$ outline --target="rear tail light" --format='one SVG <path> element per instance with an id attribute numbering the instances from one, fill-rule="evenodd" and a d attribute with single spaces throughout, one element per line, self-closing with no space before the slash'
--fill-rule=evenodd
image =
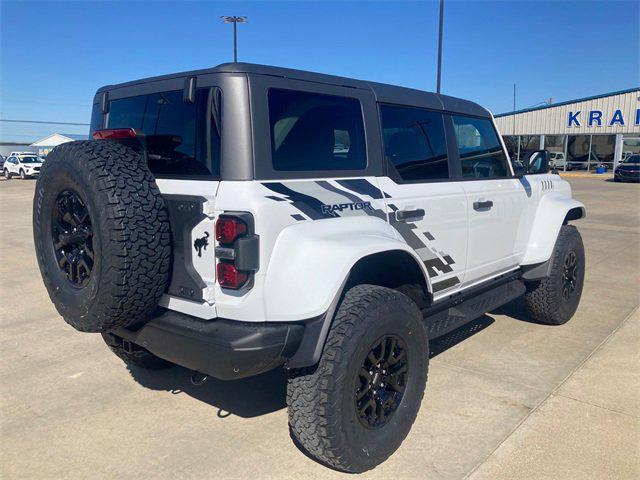
<path id="1" fill-rule="evenodd" d="M 234 264 L 226 262 L 220 262 L 217 266 L 217 275 L 218 281 L 221 287 L 235 289 L 239 289 L 245 284 L 249 277 L 249 273 L 240 271 L 236 268 Z"/>
<path id="2" fill-rule="evenodd" d="M 238 238 L 246 234 L 248 231 L 247 225 L 241 220 L 237 218 L 228 216 L 222 216 L 217 220 L 215 229 L 216 233 L 216 240 L 222 244 L 231 244 Z"/>
<path id="3" fill-rule="evenodd" d="M 92 136 L 94 140 L 111 139 L 117 139 L 136 138 L 137 134 L 133 128 L 123 128 L 121 129 L 108 129 L 98 130 L 94 132 Z"/>
<path id="4" fill-rule="evenodd" d="M 259 238 L 255 233 L 253 216 L 247 212 L 229 212 L 219 216 L 215 225 L 215 236 L 218 243 L 215 252 L 218 263 L 216 269 L 218 283 L 221 287 L 230 289 L 251 288 L 253 281 L 253 274 L 259 269 Z"/>

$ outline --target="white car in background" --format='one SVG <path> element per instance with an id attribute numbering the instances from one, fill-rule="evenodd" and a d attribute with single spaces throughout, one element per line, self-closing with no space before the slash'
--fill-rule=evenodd
<path id="1" fill-rule="evenodd" d="M 12 151 L 9 155 L 9 157 L 14 156 L 32 156 L 36 155 L 36 153 L 32 151 Z"/>
<path id="2" fill-rule="evenodd" d="M 564 170 L 566 163 L 566 158 L 563 152 L 550 152 L 550 165 L 551 169 L 560 169 Z"/>
<path id="3" fill-rule="evenodd" d="M 32 153 L 26 154 L 12 155 L 7 158 L 4 164 L 3 169 L 4 177 L 8 180 L 15 176 L 20 176 L 21 179 L 38 176 L 43 163 L 43 159 Z"/>

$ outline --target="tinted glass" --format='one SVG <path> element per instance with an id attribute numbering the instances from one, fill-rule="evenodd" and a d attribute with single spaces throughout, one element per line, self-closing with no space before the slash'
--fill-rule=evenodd
<path id="1" fill-rule="evenodd" d="M 463 178 L 503 178 L 510 175 L 507 165 L 507 160 L 495 129 L 491 121 L 486 119 L 454 115 L 452 117 L 454 125 L 460 158 Z"/>
<path id="2" fill-rule="evenodd" d="M 512 162 L 518 160 L 518 148 L 519 136 L 503 136 L 503 140 L 505 144 L 509 157 Z"/>
<path id="3" fill-rule="evenodd" d="M 103 128 L 103 115 L 101 109 L 100 103 L 95 103 L 92 108 L 91 119 L 90 131 L 98 130 Z"/>
<path id="4" fill-rule="evenodd" d="M 575 135 L 577 136 L 569 135 L 567 141 L 567 155 L 568 169 L 582 169 L 586 170 L 588 167 L 589 152 L 590 144 L 590 135 Z"/>
<path id="5" fill-rule="evenodd" d="M 142 130 L 142 123 L 145 115 L 148 98 L 147 95 L 125 98 L 111 101 L 108 117 L 108 128 L 119 128 L 130 127 L 138 130 Z"/>
<path id="6" fill-rule="evenodd" d="M 533 152 L 540 150 L 540 135 L 524 135 L 520 137 L 520 151 L 519 155 L 521 160 L 525 160 L 529 158 Z"/>
<path id="7" fill-rule="evenodd" d="M 367 167 L 364 128 L 360 103 L 357 99 L 295 91 L 271 89 L 269 93 L 269 113 L 273 169 L 281 171 L 348 170 L 360 170 Z"/>
<path id="8" fill-rule="evenodd" d="M 144 140 L 147 151 L 149 167 L 154 175 L 173 177 L 206 177 L 219 175 L 221 142 L 220 141 L 220 130 L 212 125 L 211 132 L 211 147 L 213 163 L 207 157 L 207 111 L 215 112 L 215 109 L 208 109 L 209 89 L 197 89 L 194 103 L 184 103 L 182 90 L 157 93 L 115 100 L 111 102 L 108 118 L 108 128 L 133 128 L 144 134 Z"/>
<path id="9" fill-rule="evenodd" d="M 613 168 L 614 158 L 616 135 L 593 135 L 591 142 L 592 161 L 604 164 L 610 168 Z"/>
<path id="10" fill-rule="evenodd" d="M 445 179 L 449 177 L 446 141 L 443 118 L 442 114 L 420 109 L 382 105 L 381 114 L 386 159 L 392 163 L 400 176 L 403 180 L 412 181 L 439 179 Z"/>
<path id="11" fill-rule="evenodd" d="M 41 161 L 38 157 L 32 156 L 34 157 L 21 157 L 20 159 L 21 163 L 40 163 Z"/>

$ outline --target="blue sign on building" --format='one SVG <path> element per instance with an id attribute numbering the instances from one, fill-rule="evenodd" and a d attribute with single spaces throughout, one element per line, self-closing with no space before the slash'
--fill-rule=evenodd
<path id="1" fill-rule="evenodd" d="M 626 126 L 626 121 L 622 109 L 616 109 L 608 120 L 603 116 L 603 112 L 599 110 L 592 110 L 584 113 L 580 110 L 568 112 L 567 127 L 579 127 L 583 126 L 583 121 L 585 122 L 584 125 L 589 127 L 606 125 L 611 126 Z M 640 126 L 640 109 L 636 109 L 634 123 L 635 126 Z"/>

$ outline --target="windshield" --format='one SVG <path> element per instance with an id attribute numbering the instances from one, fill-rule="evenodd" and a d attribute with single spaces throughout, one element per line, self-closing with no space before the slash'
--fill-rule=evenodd
<path id="1" fill-rule="evenodd" d="M 38 157 L 32 156 L 34 157 L 31 156 L 27 157 L 20 157 L 19 159 L 21 163 L 40 163 L 40 159 Z"/>
<path id="2" fill-rule="evenodd" d="M 640 163 L 640 155 L 632 155 L 625 159 L 623 163 L 628 164 L 635 164 Z"/>

